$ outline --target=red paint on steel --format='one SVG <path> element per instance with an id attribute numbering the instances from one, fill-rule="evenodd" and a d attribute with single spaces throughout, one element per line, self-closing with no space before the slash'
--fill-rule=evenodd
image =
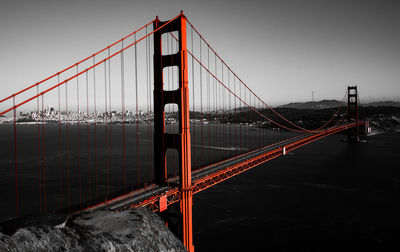
<path id="1" fill-rule="evenodd" d="M 272 150 L 236 164 L 199 179 L 193 181 L 193 194 L 194 194 L 213 186 L 230 178 L 246 171 L 270 160 L 280 156 L 283 154 L 282 147 L 286 147 L 286 152 L 289 152 L 293 150 L 332 134 L 362 125 L 364 122 L 346 124 L 323 132 L 317 133 L 310 136 L 293 142 L 293 143 L 278 147 Z M 181 191 L 177 188 L 172 188 L 172 189 L 162 194 L 154 196 L 150 198 L 131 206 L 132 207 L 141 207 L 148 206 L 155 211 L 159 211 L 158 207 L 154 207 L 159 200 L 160 197 L 165 196 L 168 198 L 168 205 L 174 204 L 181 199 Z"/>
<path id="2" fill-rule="evenodd" d="M 0 116 L 11 111 L 15 108 L 17 108 L 46 93 L 47 93 L 52 90 L 61 85 L 65 84 L 69 81 L 88 71 L 105 62 L 111 58 L 119 54 L 123 51 L 129 48 L 138 43 L 158 30 L 153 30 L 152 32 L 130 44 L 124 48 L 116 52 L 93 65 L 82 71 L 68 78 L 60 83 L 57 84 L 47 89 L 39 94 L 27 99 L 20 103 L 1 112 L 0 111 Z M 179 14 L 178 16 L 159 27 L 158 29 L 160 29 L 177 18 L 178 18 Z M 76 64 L 70 67 L 71 68 L 76 65 Z M 37 86 L 36 84 L 32 86 Z M 54 75 L 55 76 L 58 74 Z"/>
<path id="3" fill-rule="evenodd" d="M 211 50 L 212 50 L 216 57 L 220 59 L 222 64 L 224 64 L 227 68 L 244 86 L 247 89 L 260 101 L 269 109 L 275 114 L 282 119 L 287 122 L 291 125 L 297 128 L 301 131 L 308 132 L 313 132 L 318 131 L 327 125 L 325 125 L 325 124 L 318 128 L 313 130 L 309 130 L 301 127 L 295 124 L 284 117 L 263 100 L 250 89 L 237 75 L 227 64 L 211 46 L 204 38 L 200 33 L 192 24 L 188 19 L 187 21 L 193 30 L 199 35 L 200 39 L 204 41 Z M 331 117 L 335 117 L 336 113 Z"/>
<path id="4" fill-rule="evenodd" d="M 68 70 L 74 67 L 75 66 L 80 64 L 99 54 L 109 48 L 112 47 L 120 42 L 125 39 L 135 34 L 144 28 L 148 26 L 154 22 L 154 20 L 153 20 L 121 39 L 100 50 L 95 53 L 68 67 L 59 72 L 44 79 L 28 87 L 1 100 L 0 99 L 0 103 L 1 103 L 26 91 L 47 81 L 47 80 L 51 79 Z"/>
<path id="5" fill-rule="evenodd" d="M 18 173 L 18 164 L 17 145 L 17 136 L 16 117 L 17 119 L 16 109 L 14 109 L 13 118 L 13 131 L 14 151 L 14 163 L 15 183 L 15 207 L 16 217 L 19 217 L 19 198 Z M 13 97 L 13 103 L 15 106 L 15 97 Z"/>
<path id="6" fill-rule="evenodd" d="M 159 200 L 159 212 L 165 211 L 167 208 L 168 207 L 167 202 L 167 197 L 164 195 L 160 197 Z"/>
<path id="7" fill-rule="evenodd" d="M 190 126 L 189 115 L 189 96 L 188 81 L 186 17 L 181 13 L 177 19 L 165 23 L 170 24 L 161 29 L 158 29 L 166 22 L 161 22 L 157 18 L 154 24 L 154 30 L 158 30 L 154 35 L 154 125 L 155 137 L 154 141 L 155 169 L 155 181 L 160 185 L 165 185 L 167 181 L 166 149 L 170 148 L 177 149 L 179 154 L 180 182 L 182 222 L 182 241 L 188 251 L 194 251 L 193 243 L 192 224 L 192 199 L 191 170 Z M 178 105 L 179 125 L 179 134 L 169 134 L 165 133 L 165 104 L 174 103 Z M 179 50 L 176 54 L 168 55 L 162 55 L 162 34 L 172 32 L 177 31 L 179 35 Z M 164 89 L 163 76 L 163 68 L 170 66 L 177 66 L 179 73 L 179 89 L 166 91 Z"/>

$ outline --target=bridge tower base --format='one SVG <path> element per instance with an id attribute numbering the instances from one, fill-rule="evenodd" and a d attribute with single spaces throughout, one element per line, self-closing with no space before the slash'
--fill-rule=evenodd
<path id="1" fill-rule="evenodd" d="M 359 123 L 358 112 L 358 95 L 357 86 L 348 86 L 348 118 L 347 118 L 349 123 Z M 348 141 L 351 142 L 360 142 L 360 133 L 359 126 L 351 128 L 347 131 Z"/>
<path id="2" fill-rule="evenodd" d="M 159 29 L 154 34 L 154 154 L 155 180 L 157 184 L 163 186 L 167 185 L 168 173 L 166 159 L 166 152 L 168 148 L 177 150 L 179 155 L 179 171 L 181 191 L 180 212 L 181 216 L 179 224 L 182 241 L 188 251 L 194 251 L 192 232 L 192 196 L 191 171 L 191 149 L 190 138 L 189 115 L 189 100 L 187 54 L 186 17 L 182 13 L 179 17 L 171 21 L 160 22 L 157 16 L 153 24 L 154 30 Z M 179 133 L 175 134 L 165 133 L 165 105 L 172 103 L 177 104 L 178 108 L 179 122 Z M 178 32 L 179 51 L 175 54 L 165 55 L 162 54 L 162 33 Z M 164 90 L 163 73 L 163 68 L 173 66 L 178 66 L 179 83 L 177 90 Z"/>

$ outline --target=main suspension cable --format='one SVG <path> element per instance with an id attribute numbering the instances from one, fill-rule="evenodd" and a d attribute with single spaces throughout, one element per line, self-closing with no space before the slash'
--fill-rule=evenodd
<path id="1" fill-rule="evenodd" d="M 227 90 L 231 93 L 244 104 L 250 108 L 252 110 L 261 116 L 266 119 L 270 122 L 280 127 L 290 131 L 299 132 L 304 132 L 304 130 L 298 130 L 287 127 L 281 124 L 276 122 L 270 118 L 266 116 L 260 112 L 244 100 L 236 94 L 230 89 L 219 79 L 218 79 L 216 75 L 215 75 L 208 69 L 189 51 L 188 52 L 188 53 L 192 58 L 196 60 L 198 64 L 199 64 L 218 82 Z M 317 131 L 312 131 L 313 133 Z M 306 131 L 309 132 L 311 131 Z"/>
<path id="2" fill-rule="evenodd" d="M 221 61 L 227 68 L 244 86 L 259 100 L 269 109 L 275 114 L 282 119 L 291 125 L 299 129 L 300 131 L 305 132 L 309 132 L 311 133 L 318 132 L 322 127 L 313 130 L 309 130 L 299 126 L 286 118 L 279 113 L 264 101 L 249 88 L 238 76 L 226 63 L 219 55 L 204 38 L 188 19 L 187 20 L 187 21 L 191 27 L 198 35 L 203 42 L 207 44 L 214 53 Z M 336 115 L 332 116 L 335 117 L 335 116 Z"/>

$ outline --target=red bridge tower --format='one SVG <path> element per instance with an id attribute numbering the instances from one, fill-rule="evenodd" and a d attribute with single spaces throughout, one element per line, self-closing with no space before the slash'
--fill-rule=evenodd
<path id="1" fill-rule="evenodd" d="M 188 251 L 194 251 L 192 235 L 192 196 L 191 173 L 191 154 L 189 116 L 189 98 L 188 83 L 187 50 L 186 23 L 186 18 L 182 12 L 179 17 L 170 22 L 169 21 L 161 22 L 157 18 L 153 25 L 155 30 L 162 26 L 164 26 L 154 33 L 154 137 L 155 179 L 156 183 L 162 186 L 166 185 L 168 177 L 166 158 L 166 150 L 169 148 L 178 150 L 179 155 L 179 169 L 181 193 L 181 203 L 180 207 L 181 217 L 181 227 L 182 241 Z M 179 133 L 175 134 L 170 134 L 165 132 L 165 104 L 177 103 L 179 118 Z M 162 34 L 171 32 L 178 32 L 179 51 L 175 54 L 165 55 L 162 54 Z M 173 66 L 178 66 L 179 82 L 178 90 L 164 90 L 163 75 L 163 68 Z"/>

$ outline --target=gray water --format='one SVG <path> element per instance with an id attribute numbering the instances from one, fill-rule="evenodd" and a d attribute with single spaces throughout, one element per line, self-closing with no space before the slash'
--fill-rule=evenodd
<path id="1" fill-rule="evenodd" d="M 73 209 L 86 207 L 120 195 L 152 182 L 154 178 L 153 135 L 153 126 L 145 124 L 138 125 L 138 140 L 136 132 L 136 124 L 127 124 L 125 138 L 125 155 L 123 145 L 122 124 L 117 124 L 109 125 L 90 125 L 88 129 L 86 124 L 75 125 L 67 125 L 49 124 L 40 125 L 32 124 L 18 124 L 17 129 L 17 147 L 18 191 L 20 216 L 61 210 L 66 213 Z M 211 163 L 222 160 L 283 139 L 294 135 L 288 133 L 272 130 L 261 129 L 244 125 L 210 124 L 200 125 L 191 125 L 192 161 L 193 170 Z M 0 181 L 1 187 L 0 220 L 16 216 L 16 174 L 14 164 L 14 151 L 13 124 L 0 124 L 0 145 L 3 149 L 0 153 Z M 168 150 L 167 155 L 168 171 L 170 177 L 178 174 L 177 152 Z M 167 132 L 173 132 L 178 127 L 175 125 L 166 125 Z"/>
<path id="2" fill-rule="evenodd" d="M 337 134 L 302 147 L 285 156 L 273 160 L 195 195 L 193 215 L 194 240 L 196 251 L 399 251 L 400 223 L 400 154 L 398 147 L 400 140 L 400 132 L 388 133 L 368 137 L 367 142 L 358 143 L 349 143 L 341 141 L 345 136 Z"/>
<path id="3" fill-rule="evenodd" d="M 194 240 L 196 251 L 258 251 L 262 245 L 262 250 L 283 251 L 379 251 L 399 248 L 398 239 L 400 232 L 400 163 L 398 147 L 400 133 L 388 133 L 368 137 L 367 143 L 343 143 L 344 135 L 336 134 L 300 148 L 283 157 L 280 157 L 206 190 L 194 196 L 193 215 Z M 47 211 L 51 212 L 67 205 L 67 175 L 65 160 L 70 159 L 70 205 L 78 204 L 81 194 L 84 207 L 89 201 L 87 136 L 86 125 L 80 125 L 80 159 L 77 148 L 78 138 L 76 125 L 69 125 L 69 155 L 66 155 L 65 128 L 63 124 L 60 143 L 57 125 L 45 125 L 45 151 Z M 192 135 L 192 157 L 194 169 L 201 166 L 289 137 L 287 133 L 235 125 L 191 125 Z M 18 171 L 20 216 L 39 212 L 39 174 L 38 125 L 18 125 Z M 123 190 L 122 144 L 121 125 L 112 125 L 112 162 L 107 171 L 105 140 L 105 126 L 97 126 L 98 177 L 96 198 L 94 146 L 94 133 L 92 125 L 89 130 L 91 182 L 91 204 L 104 199 L 108 187 L 110 194 Z M 0 135 L 2 150 L 0 154 L 1 206 L 1 219 L 15 217 L 15 181 L 12 125 L 4 125 L 0 126 Z M 139 125 L 140 183 L 151 182 L 153 171 L 151 126 Z M 127 190 L 137 188 L 136 147 L 136 125 L 126 125 Z M 170 175 L 176 174 L 176 162 L 170 156 L 168 165 Z M 78 159 L 80 163 L 81 172 L 79 177 Z M 111 178 L 107 183 L 107 172 Z M 63 166 L 59 166 L 60 156 Z M 82 191 L 79 183 L 81 177 Z M 42 182 L 42 198 L 44 190 Z"/>

